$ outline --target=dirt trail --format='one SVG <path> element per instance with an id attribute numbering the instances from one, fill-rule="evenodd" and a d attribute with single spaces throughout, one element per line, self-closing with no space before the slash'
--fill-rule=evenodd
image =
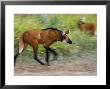
<path id="1" fill-rule="evenodd" d="M 43 65 L 45 66 L 43 66 L 38 63 L 37 62 L 33 64 L 34 63 L 28 63 L 30 62 L 24 63 L 17 62 L 15 69 L 15 76 L 92 76 L 97 75 L 97 64 L 96 60 L 90 59 L 92 58 L 88 58 L 84 57 L 86 58 L 80 58 L 73 60 L 65 60 L 51 61 L 51 66 Z"/>

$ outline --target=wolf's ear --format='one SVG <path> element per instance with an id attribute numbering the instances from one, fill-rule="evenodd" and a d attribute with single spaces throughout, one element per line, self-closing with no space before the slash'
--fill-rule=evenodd
<path id="1" fill-rule="evenodd" d="M 81 22 L 85 22 L 86 18 L 86 17 L 81 16 L 80 19 Z"/>
<path id="2" fill-rule="evenodd" d="M 65 34 L 69 34 L 70 32 L 69 28 L 68 30 L 65 31 Z"/>

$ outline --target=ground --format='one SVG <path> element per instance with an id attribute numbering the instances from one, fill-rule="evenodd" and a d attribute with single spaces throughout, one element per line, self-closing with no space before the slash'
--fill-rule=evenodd
<path id="1" fill-rule="evenodd" d="M 23 62 L 20 60 L 24 60 L 19 58 L 18 59 L 14 72 L 15 72 L 14 75 L 17 76 L 96 76 L 97 74 L 97 64 L 96 59 L 91 58 L 93 57 L 88 56 L 85 56 L 81 57 L 73 58 L 73 60 L 69 60 L 71 59 L 65 57 L 61 58 L 60 58 L 56 61 L 50 61 L 51 66 L 50 64 L 50 66 L 45 65 L 41 65 L 35 61 L 36 60 L 31 59 L 29 60 L 33 60 L 33 62 L 29 61 L 25 61 Z"/>

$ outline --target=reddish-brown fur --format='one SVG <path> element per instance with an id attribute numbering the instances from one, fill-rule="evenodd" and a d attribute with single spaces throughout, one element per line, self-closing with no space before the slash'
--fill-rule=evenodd
<path id="1" fill-rule="evenodd" d="M 80 30 L 81 31 L 85 31 L 89 32 L 93 35 L 96 35 L 96 23 L 92 23 L 79 21 L 78 23 L 78 27 Z"/>
<path id="2" fill-rule="evenodd" d="M 24 32 L 22 36 L 23 38 L 24 43 L 28 44 L 33 47 L 35 47 L 39 44 L 43 44 L 45 47 L 49 47 L 51 44 L 60 39 L 60 35 L 57 31 L 47 30 L 39 30 L 35 29 L 37 30 L 30 30 L 26 32 Z M 40 34 L 40 38 L 39 36 Z"/>
<path id="3" fill-rule="evenodd" d="M 68 37 L 66 34 L 69 34 L 69 33 L 68 29 L 65 33 L 65 34 L 61 33 L 63 32 L 55 28 L 48 28 L 46 29 L 39 29 L 29 30 L 23 33 L 20 38 L 19 41 L 19 53 L 18 53 L 14 56 L 15 62 L 17 57 L 24 49 L 25 49 L 27 45 L 30 45 L 33 49 L 34 54 L 35 58 L 39 63 L 43 64 L 45 63 L 43 63 L 37 59 L 37 54 L 38 44 L 41 44 L 46 48 L 47 52 L 47 59 L 46 59 L 49 66 L 48 59 L 48 50 L 50 51 L 55 55 L 57 55 L 55 51 L 50 48 L 50 44 L 51 46 L 54 42 L 58 41 L 62 41 L 64 39 L 68 41 L 66 42 L 71 44 L 72 42 Z"/>

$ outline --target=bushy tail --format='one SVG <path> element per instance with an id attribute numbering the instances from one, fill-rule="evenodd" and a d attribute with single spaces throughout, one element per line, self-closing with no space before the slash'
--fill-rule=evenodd
<path id="1" fill-rule="evenodd" d="M 19 54 L 23 51 L 24 47 L 23 36 L 21 36 L 19 40 Z"/>
<path id="2" fill-rule="evenodd" d="M 19 47 L 18 51 L 14 56 L 14 67 L 16 63 L 16 59 L 20 54 L 23 50 L 24 48 L 23 36 L 21 36 L 19 40 Z"/>

